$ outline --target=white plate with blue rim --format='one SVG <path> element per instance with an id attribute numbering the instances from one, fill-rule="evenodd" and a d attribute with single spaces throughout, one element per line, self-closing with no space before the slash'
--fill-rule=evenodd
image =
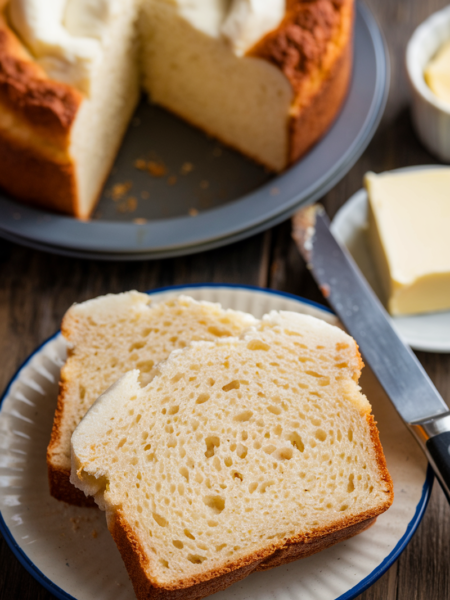
<path id="1" fill-rule="evenodd" d="M 367 237 L 368 219 L 368 197 L 365 189 L 360 189 L 344 204 L 334 217 L 331 228 L 337 239 L 347 247 L 378 298 L 384 303 L 384 295 L 371 254 Z M 450 353 L 450 311 L 403 316 L 392 317 L 393 326 L 402 340 L 416 350 L 431 352 Z M 393 170 L 391 173 L 413 171 L 427 169 L 446 168 L 440 165 L 422 165 Z"/>
<path id="2" fill-rule="evenodd" d="M 106 527 L 104 513 L 95 509 L 73 507 L 52 498 L 49 493 L 45 457 L 57 398 L 59 371 L 66 357 L 66 347 L 61 334 L 57 333 L 34 352 L 16 373 L 7 388 L 0 405 L 0 530 L 13 552 L 26 569 L 46 588 L 58 598 L 66 600 L 132 600 L 135 596 L 118 551 Z M 371 371 L 366 366 L 361 381 L 362 389 L 372 403 L 389 469 L 394 482 L 395 499 L 392 506 L 368 531 L 305 559 L 265 572 L 256 573 L 215 595 L 215 600 L 281 600 L 300 597 L 304 600 L 349 600 L 356 597 L 379 578 L 395 561 L 407 545 L 422 519 L 431 491 L 433 476 L 424 456 L 399 418 Z M 244 286 L 203 284 L 195 286 L 178 286 L 152 291 L 155 300 L 164 299 L 183 293 L 200 300 L 219 302 L 225 307 L 250 312 L 259 317 L 271 310 L 289 310 L 310 314 L 333 324 L 337 324 L 337 318 L 324 307 L 289 294 Z"/>

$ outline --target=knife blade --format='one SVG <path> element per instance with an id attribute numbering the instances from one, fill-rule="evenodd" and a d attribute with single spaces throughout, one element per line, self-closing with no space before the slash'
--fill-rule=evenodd
<path id="1" fill-rule="evenodd" d="M 410 429 L 427 456 L 450 503 L 450 413 L 449 409 L 413 352 L 398 336 L 385 309 L 372 290 L 346 248 L 340 245 L 331 232 L 329 220 L 322 206 L 313 205 L 298 212 L 293 218 L 293 238 L 322 292 L 347 330 L 357 342 L 365 360 L 370 366 L 403 420 Z"/>

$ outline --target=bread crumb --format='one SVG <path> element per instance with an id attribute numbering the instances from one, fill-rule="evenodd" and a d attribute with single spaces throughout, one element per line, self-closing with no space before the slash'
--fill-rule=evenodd
<path id="1" fill-rule="evenodd" d="M 73 531 L 76 531 L 80 529 L 80 518 L 78 517 L 72 517 L 69 519 L 72 524 L 72 527 Z"/>
<path id="2" fill-rule="evenodd" d="M 132 186 L 132 182 L 128 181 L 129 182 L 122 183 L 118 183 L 114 185 L 111 191 L 113 200 L 116 201 L 120 200 L 131 188 Z"/>
<path id="3" fill-rule="evenodd" d="M 147 169 L 152 176 L 157 177 L 162 177 L 166 175 L 167 171 L 167 167 L 160 161 L 149 161 L 147 164 Z"/>
<path id="4" fill-rule="evenodd" d="M 168 185 L 172 186 L 176 184 L 177 180 L 177 177 L 174 175 L 173 175 L 169 177 L 167 181 Z"/>
<path id="5" fill-rule="evenodd" d="M 320 286 L 319 287 L 324 297 L 327 298 L 330 296 L 330 288 L 328 284 L 324 284 Z"/>
<path id="6" fill-rule="evenodd" d="M 185 175 L 186 174 L 190 173 L 194 168 L 193 164 L 189 162 L 186 162 L 182 165 L 181 170 L 181 174 Z"/>
<path id="7" fill-rule="evenodd" d="M 94 529 L 92 532 L 92 536 L 95 540 L 98 536 L 98 534 L 97 530 Z"/>
<path id="8" fill-rule="evenodd" d="M 209 186 L 209 182 L 206 180 L 202 180 L 200 183 L 200 188 L 203 189 L 207 189 Z"/>
<path id="9" fill-rule="evenodd" d="M 137 207 L 137 200 L 135 197 L 129 196 L 126 201 L 127 205 L 127 209 L 131 212 L 135 211 Z"/>
<path id="10" fill-rule="evenodd" d="M 147 164 L 145 160 L 143 159 L 137 159 L 134 164 L 135 168 L 141 170 L 146 170 L 147 166 Z"/>
<path id="11" fill-rule="evenodd" d="M 133 221 L 135 224 L 142 225 L 147 223 L 147 219 L 143 218 L 135 218 Z"/>
<path id="12" fill-rule="evenodd" d="M 188 212 L 188 214 L 192 217 L 194 217 L 198 215 L 199 213 L 198 209 L 194 208 L 190 208 Z"/>
<path id="13" fill-rule="evenodd" d="M 271 187 L 270 194 L 273 196 L 279 195 L 280 191 L 278 188 L 274 187 L 272 189 Z"/>
<path id="14" fill-rule="evenodd" d="M 136 198 L 131 196 L 119 204 L 117 208 L 118 212 L 122 213 L 129 212 L 133 212 L 136 210 L 138 203 Z"/>
<path id="15" fill-rule="evenodd" d="M 148 199 L 150 196 L 149 192 L 144 190 L 145 191 L 142 191 L 140 195 L 142 199 Z"/>

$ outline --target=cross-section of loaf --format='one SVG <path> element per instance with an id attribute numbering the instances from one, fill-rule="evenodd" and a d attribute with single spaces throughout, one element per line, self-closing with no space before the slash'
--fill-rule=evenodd
<path id="1" fill-rule="evenodd" d="M 237 335 L 257 321 L 252 316 L 238 311 L 224 310 L 217 304 L 196 301 L 184 295 L 173 300 L 152 304 L 149 295 L 133 292 L 105 296 L 70 307 L 63 320 L 61 331 L 69 344 L 68 359 L 61 372 L 60 391 L 47 458 L 51 495 L 72 504 L 95 506 L 94 502 L 70 484 L 70 438 L 75 428 L 94 401 L 123 374 L 135 368 L 141 372 L 141 382 L 149 379 L 153 365 L 166 358 L 173 349 L 186 347 L 192 340 L 211 340 L 223 336 Z"/>
<path id="2" fill-rule="evenodd" d="M 140 385 L 138 371 L 129 372 L 98 399 L 72 435 L 72 483 L 93 496 L 106 514 L 108 526 L 125 562 L 138 599 L 197 599 L 220 590 L 256 570 L 264 570 L 314 553 L 366 529 L 393 501 L 393 489 L 369 403 L 357 385 L 362 362 L 355 342 L 344 332 L 312 317 L 288 313 L 270 313 L 258 326 L 235 338 L 193 343 L 187 349 L 175 352 L 157 368 L 157 375 L 144 388 Z"/>

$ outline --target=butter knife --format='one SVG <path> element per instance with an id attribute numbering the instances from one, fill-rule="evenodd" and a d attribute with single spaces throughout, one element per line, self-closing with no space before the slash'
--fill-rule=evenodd
<path id="1" fill-rule="evenodd" d="M 389 316 L 361 273 L 347 249 L 339 244 L 331 232 L 329 220 L 322 206 L 313 205 L 298 212 L 293 218 L 293 238 L 297 245 L 319 287 L 347 330 L 357 342 L 364 358 L 373 371 L 404 422 L 411 431 L 426 455 L 450 503 L 450 411 L 411 349 L 402 342 L 393 327 Z"/>

